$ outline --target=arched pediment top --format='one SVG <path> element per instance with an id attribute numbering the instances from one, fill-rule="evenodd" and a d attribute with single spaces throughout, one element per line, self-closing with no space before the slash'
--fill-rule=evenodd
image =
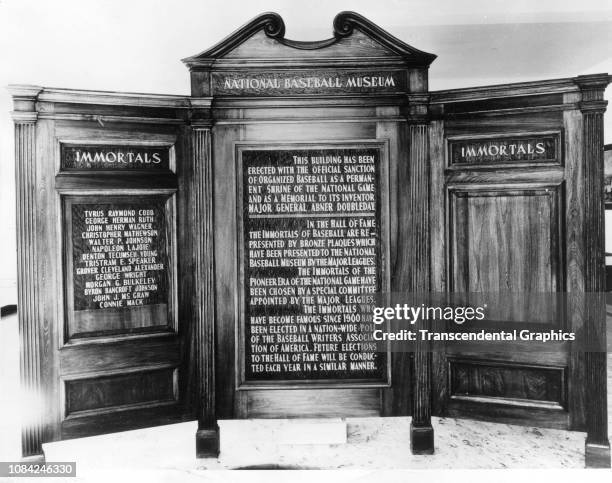
<path id="1" fill-rule="evenodd" d="M 394 58 L 403 63 L 413 66 L 428 67 L 437 55 L 421 51 L 396 38 L 364 17 L 354 12 L 346 11 L 338 14 L 333 21 L 333 37 L 324 40 L 308 42 L 285 39 L 285 25 L 280 15 L 270 12 L 258 16 L 209 49 L 196 55 L 182 60 L 189 68 L 206 67 L 220 60 L 249 61 L 268 61 L 288 59 L 311 61 L 316 59 L 337 58 Z"/>

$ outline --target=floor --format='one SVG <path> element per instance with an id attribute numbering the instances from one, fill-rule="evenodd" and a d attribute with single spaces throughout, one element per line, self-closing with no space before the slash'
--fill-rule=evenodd
<path id="1" fill-rule="evenodd" d="M 579 469 L 584 467 L 584 433 L 580 433 L 446 418 L 432 418 L 435 430 L 436 452 L 431 456 L 413 456 L 409 448 L 409 418 L 361 418 L 347 420 L 347 444 L 309 444 L 306 440 L 292 445 L 291 439 L 282 441 L 274 437 L 260 438 L 256 434 L 274 434 L 274 424 L 292 424 L 271 421 L 227 422 L 222 427 L 222 452 L 218 459 L 194 459 L 195 422 L 55 443 L 45 446 L 48 461 L 78 461 L 79 475 L 88 475 L 95 479 L 121 468 L 123 472 L 149 473 L 156 476 L 166 475 L 162 481 L 172 481 L 179 475 L 214 481 L 230 473 L 205 470 L 286 468 L 297 469 L 341 469 L 358 471 L 354 475 L 358 480 L 375 468 L 388 470 L 459 469 L 529 469 L 538 468 Z M 0 393 L 0 461 L 19 460 L 19 419 L 14 417 L 25 404 L 15 396 L 18 392 L 18 340 L 16 315 L 3 319 L 0 325 L 0 379 L 2 386 Z M 608 393 L 612 395 L 612 357 L 608 354 Z M 240 472 L 232 472 L 232 479 L 241 479 Z M 609 397 L 609 413 L 612 414 L 612 397 Z M 612 332 L 611 321 L 608 332 Z"/>

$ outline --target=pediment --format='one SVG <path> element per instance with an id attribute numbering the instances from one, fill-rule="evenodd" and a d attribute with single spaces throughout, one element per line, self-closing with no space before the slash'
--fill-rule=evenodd
<path id="1" fill-rule="evenodd" d="M 275 13 L 265 13 L 255 18 L 211 48 L 194 56 L 183 59 L 190 69 L 209 66 L 217 62 L 238 62 L 248 64 L 249 62 L 300 61 L 308 62 L 338 59 L 358 59 L 363 62 L 389 61 L 394 60 L 405 65 L 426 67 L 437 57 L 433 54 L 421 51 L 401 41 L 359 14 L 352 12 L 341 12 L 335 18 L 333 24 L 333 37 L 325 40 L 312 42 L 303 42 L 285 39 L 285 26 L 281 17 Z"/>

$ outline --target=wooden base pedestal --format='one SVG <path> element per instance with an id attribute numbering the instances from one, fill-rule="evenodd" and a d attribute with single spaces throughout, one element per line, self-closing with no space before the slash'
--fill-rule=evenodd
<path id="1" fill-rule="evenodd" d="M 196 457 L 199 458 L 213 457 L 215 458 L 219 456 L 219 449 L 220 445 L 219 438 L 219 428 L 217 427 L 213 429 L 198 430 L 196 433 Z"/>
<path id="2" fill-rule="evenodd" d="M 411 424 L 410 432 L 411 450 L 412 453 L 417 455 L 426 454 L 434 454 L 434 431 L 432 426 L 415 426 Z"/>
<path id="3" fill-rule="evenodd" d="M 610 445 L 589 443 L 585 443 L 585 464 L 586 468 L 611 468 L 611 460 Z"/>

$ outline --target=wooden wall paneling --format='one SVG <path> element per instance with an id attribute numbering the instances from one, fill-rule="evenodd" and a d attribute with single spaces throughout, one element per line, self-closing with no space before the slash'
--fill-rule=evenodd
<path id="1" fill-rule="evenodd" d="M 276 14 L 265 14 L 255 19 L 210 49 L 183 60 L 191 72 L 193 96 L 214 96 L 212 115 L 214 120 L 213 139 L 215 182 L 215 251 L 217 355 L 217 417 L 247 417 L 251 409 L 247 401 L 250 391 L 261 392 L 261 402 L 268 396 L 273 404 L 276 392 L 270 389 L 238 391 L 236 378 L 239 374 L 236 339 L 239 333 L 235 325 L 238 319 L 237 292 L 243 288 L 237 286 L 235 174 L 233 144 L 238 141 L 269 142 L 290 142 L 355 141 L 378 138 L 377 123 L 387 123 L 384 130 L 392 135 L 392 124 L 403 120 L 399 110 L 407 104 L 407 92 L 427 93 L 427 67 L 436 56 L 415 49 L 394 38 L 357 14 L 344 11 L 334 19 L 334 38 L 319 42 L 296 43 L 284 38 L 284 23 Z M 407 131 L 398 136 L 402 141 L 400 152 L 410 144 L 408 131 L 398 125 L 396 129 Z M 397 401 L 398 407 L 410 408 L 409 380 L 405 382 L 406 401 Z M 428 100 L 421 98 L 410 107 L 416 108 L 410 115 L 422 115 L 418 110 Z M 323 81 L 304 84 L 281 81 L 305 78 Z M 397 257 L 403 268 L 410 270 L 410 263 Z M 398 231 L 408 234 L 411 226 L 407 223 Z M 356 397 L 357 392 L 348 391 L 343 397 Z M 410 365 L 404 364 L 402 370 L 409 375 Z M 408 202 L 396 211 L 407 212 Z M 366 77 L 380 75 L 370 84 Z"/>
<path id="2" fill-rule="evenodd" d="M 588 302 L 585 311 L 585 327 L 584 334 L 587 350 L 585 355 L 586 371 L 586 379 L 584 384 L 586 391 L 586 427 L 587 431 L 586 448 L 586 464 L 590 467 L 601 467 L 610 468 L 611 462 L 608 430 L 606 370 L 607 358 L 606 333 L 606 314 L 603 293 L 605 289 L 605 259 L 604 254 L 605 242 L 603 188 L 603 116 L 607 103 L 604 99 L 604 91 L 612 77 L 602 73 L 602 75 L 578 76 L 576 82 L 581 91 L 580 109 L 583 117 L 583 145 L 585 224 L 585 292 L 597 295 L 597 300 Z"/>
<path id="3" fill-rule="evenodd" d="M 566 412 L 558 410 L 552 410 L 548 407 L 519 407 L 505 404 L 505 403 L 496 404 L 489 400 L 483 405 L 483 401 L 473 400 L 464 400 L 459 404 L 449 404 L 445 416 L 453 418 L 464 418 L 503 424 L 509 424 L 523 426 L 550 428 L 562 430 L 567 430 L 569 417 Z"/>
<path id="4" fill-rule="evenodd" d="M 98 412 L 92 416 L 83 415 L 62 421 L 62 439 L 70 439 L 83 437 L 84 434 L 91 434 L 92 427 L 96 428 L 96 434 L 106 434 L 123 431 L 129 426 L 130 430 L 151 427 L 153 421 L 155 425 L 175 424 L 185 420 L 177 416 L 175 411 L 168 409 L 176 409 L 176 404 L 163 404 L 150 407 L 138 407 L 135 409 L 130 409 L 107 412 Z"/>
<path id="5" fill-rule="evenodd" d="M 443 119 L 435 119 L 430 122 L 429 135 L 431 180 L 430 206 L 431 274 L 431 292 L 443 292 L 447 291 L 446 222 L 445 162 L 445 142 L 444 135 L 445 127 Z M 434 343 L 432 354 L 432 412 L 436 415 L 444 415 L 448 390 L 448 368 L 445 355 L 446 347 L 444 342 Z M 435 327 L 441 329 L 444 327 Z"/>
<path id="6" fill-rule="evenodd" d="M 184 371 L 179 379 L 179 391 L 185 395 L 185 411 L 196 419 L 200 408 L 199 391 L 198 367 L 195 362 L 198 342 L 196 338 L 196 306 L 194 294 L 195 288 L 195 237 L 187 230 L 181 227 L 194 225 L 193 176 L 192 134 L 188 118 L 180 129 L 179 136 L 175 144 L 177 159 L 183 161 L 177 164 L 176 171 L 178 188 L 176 196 L 177 222 L 177 248 L 178 278 L 177 282 L 178 294 L 178 315 L 181 351 L 183 358 L 182 365 Z"/>
<path id="7" fill-rule="evenodd" d="M 584 234 L 583 235 L 585 205 L 582 185 L 584 177 L 583 152 L 583 138 L 582 117 L 579 110 L 569 110 L 564 112 L 564 126 L 566 197 L 565 213 L 566 229 L 566 289 L 568 293 L 567 310 L 569 317 L 568 323 L 572 330 L 581 335 L 584 327 L 585 283 L 584 283 L 585 265 Z M 586 422 L 586 394 L 580 382 L 586 379 L 584 352 L 579 350 L 573 350 L 569 362 L 569 373 L 568 390 L 569 394 L 568 407 L 570 415 L 570 429 L 577 430 L 583 430 Z M 566 94 L 567 101 L 576 101 L 581 97 L 578 93 Z"/>
<path id="8" fill-rule="evenodd" d="M 215 350 L 217 355 L 216 362 L 215 380 L 217 419 L 233 419 L 234 409 L 240 394 L 236 394 L 236 351 L 236 322 L 238 315 L 237 286 L 237 269 L 236 224 L 234 142 L 242 139 L 243 126 L 225 126 L 214 126 L 212 132 L 214 187 L 213 194 L 214 220 L 215 286 L 215 327 L 216 333 Z"/>
<path id="9" fill-rule="evenodd" d="M 46 89 L 24 86 L 11 86 L 15 106 L 16 160 L 18 194 L 19 246 L 22 254 L 19 273 L 20 323 L 23 382 L 27 393 L 28 420 L 33 422 L 23 430 L 23 456 L 40 455 L 44 442 L 120 429 L 127 429 L 183 419 L 189 410 L 178 384 L 185 388 L 187 362 L 181 338 L 190 325 L 188 319 L 180 323 L 180 336 L 155 333 L 90 336 L 68 341 L 64 341 L 64 294 L 69 277 L 65 280 L 64 248 L 65 244 L 62 196 L 80 196 L 85 201 L 98 201 L 103 196 L 175 193 L 178 187 L 174 174 L 177 156 L 182 157 L 182 148 L 175 146 L 184 118 L 185 99 L 137 95 Z M 103 418 L 98 408 L 88 408 L 90 389 L 81 393 L 81 403 L 88 409 L 75 411 L 66 423 L 64 410 L 66 379 L 90 380 L 88 387 L 117 371 L 131 371 L 137 374 L 152 364 L 164 364 L 172 374 L 172 390 L 175 396 L 171 409 L 150 408 L 157 401 L 145 399 L 138 402 L 138 411 L 132 410 L 131 398 L 141 396 L 129 392 L 129 384 L 116 384 L 104 404 Z M 125 146 L 148 146 L 169 147 L 169 169 L 147 180 L 150 170 L 95 173 L 95 167 L 87 166 L 90 172 L 78 169 L 63 177 L 60 168 L 61 143 L 67 141 L 75 144 L 92 142 L 96 145 L 116 146 L 125 153 Z M 170 266 L 176 267 L 175 208 L 172 200 L 165 205 L 167 247 Z M 172 315 L 172 329 L 176 331 L 176 272 L 168 281 L 168 310 Z M 98 98 L 104 105 L 95 105 Z"/>
<path id="10" fill-rule="evenodd" d="M 131 408 L 142 406 L 148 407 L 167 404 L 172 404 L 178 402 L 178 392 L 176 387 L 178 371 L 176 367 L 168 366 L 143 368 L 136 371 L 122 371 L 118 373 L 98 375 L 94 374 L 74 379 L 64 379 L 65 417 L 70 418 L 76 415 L 101 414 L 108 409 L 114 411 L 118 409 Z"/>
<path id="11" fill-rule="evenodd" d="M 571 100 L 564 104 L 561 96 L 519 96 L 510 93 L 514 85 L 498 86 L 495 96 L 490 88 L 466 89 L 444 92 L 444 104 L 439 93 L 432 93 L 432 109 L 434 116 L 443 119 L 439 152 L 436 156 L 434 120 L 431 127 L 430 146 L 433 178 L 436 171 L 436 158 L 443 183 L 431 183 L 445 192 L 431 196 L 432 223 L 434 223 L 436 206 L 442 210 L 444 220 L 439 229 L 441 241 L 434 240 L 436 230 L 432 228 L 432 290 L 438 285 L 443 289 L 454 291 L 488 290 L 470 283 L 470 277 L 456 277 L 457 272 L 469 273 L 480 257 L 485 273 L 496 270 L 497 256 L 491 256 L 485 247 L 471 249 L 458 258 L 457 245 L 475 244 L 489 230 L 494 253 L 515 257 L 496 240 L 505 237 L 504 233 L 495 234 L 489 226 L 498 215 L 478 213 L 494 199 L 482 198 L 483 206 L 473 196 L 496 196 L 505 202 L 526 205 L 507 210 L 502 219 L 509 225 L 536 225 L 536 235 L 521 233 L 524 228 L 510 234 L 523 240 L 518 244 L 532 256 L 530 238 L 545 252 L 550 251 L 550 257 L 543 256 L 541 277 L 520 275 L 514 282 L 530 285 L 544 283 L 546 290 L 563 290 L 565 283 L 563 238 L 565 225 L 565 169 L 562 157 L 566 146 L 555 147 L 556 157 L 533 163 L 518 163 L 458 164 L 454 166 L 445 158 L 450 142 L 488 142 L 492 139 L 508 140 L 513 136 L 554 135 L 564 141 L 563 113 L 575 107 Z M 512 403 L 496 403 L 458 398 L 436 387 L 449 387 L 448 359 L 468 359 L 483 364 L 523 364 L 528 366 L 565 368 L 568 358 L 568 344 L 547 345 L 542 353 L 515 343 L 504 352 L 492 347 L 488 352 L 462 344 L 460 348 L 448 346 L 443 354 L 434 352 L 434 370 L 447 375 L 443 378 L 436 374 L 433 393 L 435 411 L 451 416 L 524 423 L 532 418 L 533 423 L 561 427 L 568 424 L 568 415 L 565 406 L 552 411 L 550 407 L 536 408 L 533 413 Z M 436 270 L 436 245 L 444 261 L 446 257 L 450 266 Z M 561 329 L 562 320 L 548 315 L 542 321 Z M 462 97 L 466 91 L 481 104 L 464 102 Z M 566 92 L 576 91 L 573 81 L 567 80 L 563 88 Z M 540 216 L 547 214 L 549 228 L 542 231 Z M 486 219 L 484 233 L 477 219 Z M 494 285 L 504 286 L 500 277 Z M 471 228 L 465 222 L 474 217 Z M 497 376 L 503 376 L 500 371 L 492 370 Z M 519 267 L 509 267 L 511 273 Z M 526 212 L 520 215 L 516 208 Z M 449 279 L 445 280 L 446 269 Z"/>
<path id="12" fill-rule="evenodd" d="M 563 366 L 558 367 L 541 365 L 483 361 L 460 358 L 449 358 L 449 390 L 451 398 L 466 401 L 480 401 L 492 404 L 499 403 L 521 407 L 541 407 L 562 410 L 566 405 L 566 372 Z"/>
<path id="13" fill-rule="evenodd" d="M 411 229 L 410 222 L 410 213 L 408 208 L 410 201 L 410 194 L 406 187 L 409 181 L 410 171 L 410 158 L 405 151 L 400 158 L 398 156 L 396 170 L 397 181 L 395 185 L 397 190 L 396 199 L 396 208 L 393 214 L 397 228 L 395 244 L 396 248 L 393 258 L 391 281 L 392 292 L 406 292 L 410 290 L 409 270 L 411 261 L 409 248 L 405 242 L 408 238 Z M 392 373 L 393 387 L 387 391 L 392 399 L 391 407 L 394 414 L 401 415 L 412 414 L 412 400 L 415 396 L 409 392 L 405 393 L 405 386 L 412 388 L 412 369 L 411 354 L 403 352 L 392 353 Z M 411 141 L 408 125 L 400 127 L 406 142 L 404 146 L 408 149 Z M 404 398 L 410 398 L 409 403 Z"/>
<path id="14" fill-rule="evenodd" d="M 85 369 L 90 372 L 110 372 L 122 369 L 126 370 L 132 367 L 150 366 L 161 361 L 170 366 L 179 366 L 181 362 L 180 351 L 181 341 L 171 334 L 161 334 L 146 341 L 141 341 L 138 350 L 133 350 L 134 341 L 129 339 L 122 340 L 112 344 L 104 343 L 99 343 L 96 349 L 96 357 L 84 368 L 81 361 L 87 356 L 90 349 L 89 344 L 78 344 L 67 348 L 65 352 L 71 352 L 70 356 L 61 356 L 59 362 L 59 369 L 62 376 L 68 377 L 83 374 Z"/>
<path id="15" fill-rule="evenodd" d="M 522 185 L 514 184 L 509 187 L 483 184 L 477 185 L 452 185 L 449 189 L 449 208 L 455 235 L 452 250 L 455 268 L 452 281 L 454 287 L 460 292 L 554 292 L 560 289 L 560 284 L 559 209 L 562 185 L 536 184 Z M 529 313 L 534 314 L 528 303 L 525 307 L 506 307 L 507 312 L 489 315 L 500 320 L 523 320 Z M 558 313 L 544 314 L 536 322 L 547 322 L 558 325 Z"/>
<path id="16" fill-rule="evenodd" d="M 390 267 L 396 267 L 399 246 L 398 231 L 398 170 L 400 164 L 405 164 L 402 154 L 407 148 L 406 143 L 405 124 L 396 122 L 386 122 L 378 121 L 376 132 L 376 139 L 389 139 L 389 193 L 390 215 L 389 227 L 390 239 Z M 391 363 L 391 388 L 383 389 L 381 395 L 381 416 L 406 416 L 411 414 L 411 405 L 412 401 L 410 371 L 410 359 L 408 354 L 400 353 L 390 353 Z M 391 282 L 390 292 L 394 291 L 393 282 Z"/>
<path id="17" fill-rule="evenodd" d="M 42 348 L 43 360 L 43 375 L 45 382 L 45 418 L 48 422 L 46 428 L 45 441 L 61 439 L 60 421 L 61 417 L 61 385 L 59 381 L 59 357 L 58 348 L 61 344 L 62 324 L 57 321 L 62 321 L 64 316 L 61 278 L 63 258 L 61 252 L 61 240 L 59 223 L 55 223 L 50 220 L 59 220 L 61 211 L 59 196 L 53 188 L 55 172 L 55 156 L 56 123 L 51 120 L 39 120 L 37 136 L 37 161 L 40 174 L 39 187 L 39 229 L 37 233 L 40 253 L 49 254 L 38 259 L 41 266 L 41 282 L 44 287 L 43 297 L 40 304 L 44 307 Z"/>

